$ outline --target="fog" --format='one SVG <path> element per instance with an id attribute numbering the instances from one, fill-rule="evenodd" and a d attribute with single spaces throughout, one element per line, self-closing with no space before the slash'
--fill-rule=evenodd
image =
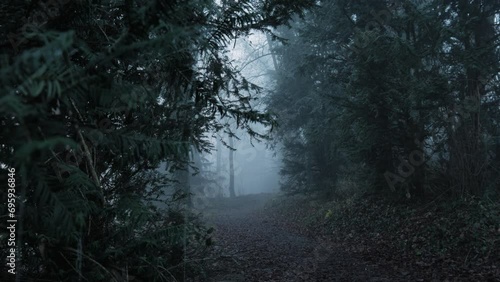
<path id="1" fill-rule="evenodd" d="M 353 1 L 284 0 L 82 1 L 0 1 L 0 139 L 0 209 L 2 213 L 0 281 L 183 282 L 424 281 L 500 281 L 500 1 L 459 0 Z"/>
<path id="2" fill-rule="evenodd" d="M 243 195 L 263 193 L 275 193 L 279 191 L 280 179 L 279 170 L 282 163 L 278 153 L 271 148 L 274 144 L 272 140 L 256 140 L 250 137 L 247 132 L 237 128 L 234 124 L 230 124 L 231 131 L 236 135 L 233 139 L 234 183 L 236 195 Z M 228 45 L 226 54 L 233 64 L 249 82 L 256 84 L 261 90 L 252 105 L 256 110 L 265 111 L 266 107 L 264 101 L 274 86 L 273 77 L 274 68 L 267 38 L 263 33 L 255 33 L 234 41 Z M 229 157 L 231 148 L 228 144 L 228 135 L 223 132 L 217 132 L 211 140 L 215 150 L 210 154 L 203 154 L 204 163 L 199 173 L 214 175 L 217 180 L 216 191 L 207 187 L 206 183 L 202 184 L 205 196 L 217 195 L 227 197 L 229 196 L 229 186 L 230 164 Z M 252 129 L 263 134 L 271 130 L 258 124 L 252 125 Z M 220 154 L 220 164 L 218 164 L 218 154 Z M 200 190 L 195 188 L 194 191 Z"/>

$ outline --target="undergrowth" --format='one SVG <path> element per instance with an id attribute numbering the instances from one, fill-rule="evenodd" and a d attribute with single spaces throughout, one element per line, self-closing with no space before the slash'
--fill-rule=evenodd
<path id="1" fill-rule="evenodd" d="M 474 197 L 448 202 L 433 201 L 428 203 L 403 201 L 392 201 L 374 196 L 364 197 L 353 197 L 340 200 L 327 201 L 323 200 L 315 200 L 302 196 L 293 196 L 274 200 L 270 207 L 295 224 L 304 226 L 309 233 L 315 236 L 328 236 L 340 241 L 349 241 L 350 245 L 360 242 L 371 248 L 377 248 L 387 253 L 389 258 L 392 254 L 404 259 L 429 266 L 436 262 L 450 261 L 454 265 L 472 268 L 486 265 L 490 268 L 500 264 L 500 206 L 498 202 L 486 201 Z"/>

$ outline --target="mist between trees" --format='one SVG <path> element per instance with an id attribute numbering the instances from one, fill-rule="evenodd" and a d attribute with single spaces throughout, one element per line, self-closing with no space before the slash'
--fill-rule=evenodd
<path id="1" fill-rule="evenodd" d="M 346 182 L 360 189 L 412 197 L 432 197 L 443 193 L 455 197 L 470 195 L 498 197 L 499 142 L 498 135 L 498 43 L 496 39 L 498 19 L 497 3 L 473 3 L 429 1 L 355 2 L 334 1 L 320 3 L 321 8 L 307 15 L 305 20 L 293 22 L 292 28 L 281 28 L 278 33 L 288 42 L 277 50 L 281 59 L 277 77 L 277 91 L 271 97 L 270 108 L 282 117 L 279 138 L 284 144 L 284 174 L 289 176 L 285 190 L 292 192 L 321 192 L 333 196 L 344 191 Z"/>
<path id="2" fill-rule="evenodd" d="M 499 33 L 499 1 L 374 1 L 251 0 L 235 1 L 136 1 L 84 1 L 50 0 L 46 1 L 3 1 L 0 5 L 0 183 L 7 183 L 7 170 L 15 167 L 19 224 L 16 231 L 17 273 L 4 279 L 62 281 L 186 281 L 202 272 L 196 263 L 204 259 L 212 243 L 213 229 L 204 224 L 202 216 L 214 199 L 281 190 L 284 194 L 318 196 L 330 200 L 375 194 L 387 199 L 432 200 L 439 197 L 451 202 L 472 196 L 498 202 L 500 182 Z M 318 245 L 311 265 L 328 261 Z M 8 195 L 2 193 L 2 211 Z M 1 253 L 3 258 L 9 250 L 3 245 Z"/>

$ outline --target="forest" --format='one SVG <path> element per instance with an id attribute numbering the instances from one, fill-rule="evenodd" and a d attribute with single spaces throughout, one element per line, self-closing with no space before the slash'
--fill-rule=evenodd
<path id="1" fill-rule="evenodd" d="M 1 0 L 0 5 L 0 251 L 0 281 L 114 281 L 118 282 L 173 281 L 241 282 L 248 281 L 500 281 L 500 0 Z"/>

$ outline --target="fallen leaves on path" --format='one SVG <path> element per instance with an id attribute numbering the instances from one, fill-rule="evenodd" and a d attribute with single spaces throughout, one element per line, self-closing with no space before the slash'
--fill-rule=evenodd
<path id="1" fill-rule="evenodd" d="M 288 222 L 279 220 L 262 207 L 270 199 L 270 195 L 244 196 L 239 199 L 227 199 L 217 207 L 212 210 L 207 220 L 215 225 L 216 229 L 215 238 L 215 246 L 211 255 L 212 260 L 206 277 L 199 277 L 197 281 L 212 281 L 216 282 L 229 281 L 237 282 L 242 281 L 391 281 L 407 281 L 405 271 L 390 268 L 385 265 L 379 263 L 376 257 L 364 258 L 353 248 L 347 248 L 342 244 L 335 243 L 325 238 L 309 236 L 301 232 L 300 228 L 292 229 Z"/>

